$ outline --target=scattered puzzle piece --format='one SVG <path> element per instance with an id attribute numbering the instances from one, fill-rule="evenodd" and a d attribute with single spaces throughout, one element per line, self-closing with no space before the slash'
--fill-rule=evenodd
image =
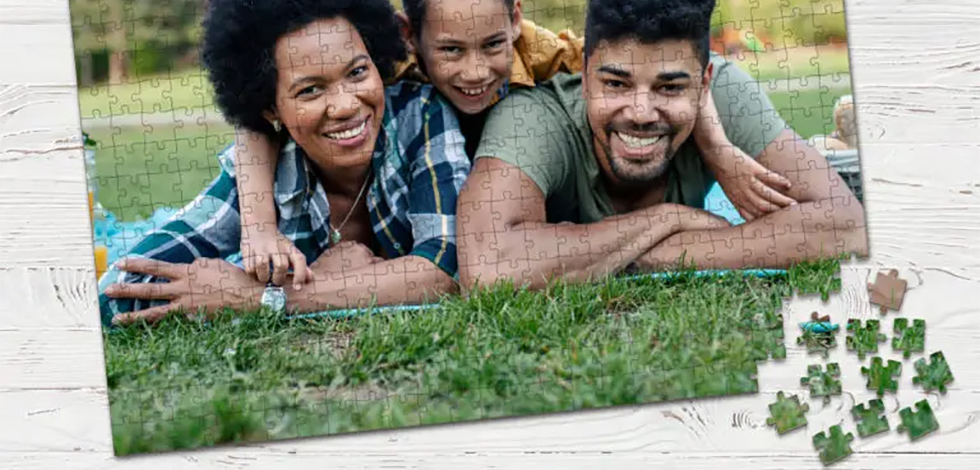
<path id="1" fill-rule="evenodd" d="M 808 375 L 800 380 L 801 384 L 808 386 L 812 397 L 824 396 L 824 403 L 829 402 L 831 395 L 841 395 L 841 384 L 838 378 L 840 374 L 839 364 L 835 363 L 831 363 L 826 365 L 826 372 L 823 371 L 821 365 L 817 364 L 808 366 Z"/>
<path id="2" fill-rule="evenodd" d="M 781 390 L 777 395 L 777 401 L 769 405 L 771 417 L 766 420 L 767 425 L 776 427 L 778 434 L 783 434 L 806 425 L 807 421 L 804 413 L 810 409 L 808 404 L 800 405 L 799 396 L 793 395 L 787 398 Z"/>
<path id="3" fill-rule="evenodd" d="M 882 272 L 877 273 L 875 283 L 868 283 L 869 296 L 870 304 L 879 305 L 881 314 L 886 314 L 888 309 L 899 310 L 901 306 L 907 287 L 907 281 L 903 279 L 898 278 L 898 270 L 892 269 L 886 274 Z"/>
<path id="4" fill-rule="evenodd" d="M 881 399 L 872 399 L 866 404 L 861 404 L 852 408 L 851 413 L 857 423 L 857 429 L 860 437 L 862 438 L 880 433 L 888 430 L 889 426 L 887 418 L 884 414 L 884 406 Z"/>
<path id="5" fill-rule="evenodd" d="M 812 438 L 814 447 L 818 449 L 821 462 L 825 465 L 829 465 L 845 458 L 853 452 L 849 444 L 854 438 L 852 433 L 844 434 L 840 425 L 830 426 L 830 435 L 828 438 L 823 430 Z"/>
<path id="6" fill-rule="evenodd" d="M 927 365 L 925 357 L 915 362 L 914 366 L 918 374 L 913 380 L 913 384 L 921 384 L 926 392 L 937 389 L 943 394 L 947 392 L 946 385 L 954 380 L 948 365 L 941 350 L 930 355 L 931 362 Z"/>
<path id="7" fill-rule="evenodd" d="M 893 329 L 894 335 L 892 339 L 892 347 L 896 350 L 902 351 L 905 358 L 909 358 L 912 352 L 923 352 L 925 339 L 925 321 L 921 319 L 914 319 L 913 326 L 909 327 L 907 318 L 896 318 L 893 323 Z"/>
<path id="8" fill-rule="evenodd" d="M 912 412 L 910 406 L 900 410 L 899 414 L 902 421 L 901 425 L 897 426 L 898 432 L 906 432 L 912 441 L 914 441 L 938 429 L 939 425 L 935 417 L 927 400 L 923 399 L 915 404 L 917 412 Z"/>
<path id="9" fill-rule="evenodd" d="M 826 315 L 820 316 L 815 310 L 811 315 L 811 321 L 799 323 L 803 333 L 797 339 L 797 344 L 806 344 L 808 354 L 816 352 L 827 358 L 830 349 L 837 346 L 836 337 L 836 332 L 839 328 L 839 325 L 830 322 L 830 316 Z"/>
<path id="10" fill-rule="evenodd" d="M 881 396 L 887 391 L 896 392 L 898 384 L 892 377 L 899 377 L 901 370 L 901 363 L 893 360 L 888 360 L 888 366 L 884 368 L 882 359 L 877 356 L 871 359 L 871 368 L 861 367 L 862 374 L 867 376 L 867 386 L 869 390 L 876 390 L 878 395 Z"/>
<path id="11" fill-rule="evenodd" d="M 878 351 L 878 343 L 883 342 L 887 339 L 885 335 L 879 332 L 880 325 L 878 320 L 870 319 L 862 327 L 860 319 L 849 319 L 847 326 L 849 334 L 846 340 L 847 349 L 857 351 L 859 359 L 863 360 L 866 354 L 870 352 L 874 353 Z"/>

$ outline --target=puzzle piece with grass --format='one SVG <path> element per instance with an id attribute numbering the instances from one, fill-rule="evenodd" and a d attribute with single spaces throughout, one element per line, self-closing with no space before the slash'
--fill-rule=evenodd
<path id="1" fill-rule="evenodd" d="M 872 399 L 867 403 L 854 406 L 851 411 L 853 417 L 857 423 L 857 428 L 859 436 L 863 438 L 883 432 L 889 429 L 887 418 L 884 414 L 884 406 L 881 399 Z"/>
<path id="2" fill-rule="evenodd" d="M 874 319 L 870 319 L 862 326 L 861 319 L 849 319 L 847 325 L 848 336 L 846 338 L 847 350 L 855 350 L 858 354 L 859 359 L 863 360 L 866 354 L 870 352 L 873 353 L 878 351 L 878 344 L 882 342 L 886 341 L 887 337 L 879 332 L 880 326 L 879 321 Z"/>
<path id="3" fill-rule="evenodd" d="M 811 321 L 801 323 L 800 326 L 803 331 L 797 339 L 797 344 L 806 345 L 807 353 L 818 353 L 825 357 L 829 355 L 829 350 L 837 346 L 836 333 L 840 326 L 835 323 L 830 323 L 830 315 L 819 316 L 817 312 L 813 312 L 811 316 Z"/>
<path id="4" fill-rule="evenodd" d="M 842 460 L 853 453 L 850 444 L 854 437 L 852 433 L 844 434 L 840 425 L 834 425 L 829 428 L 830 434 L 828 438 L 824 430 L 814 436 L 812 440 L 814 447 L 819 450 L 819 457 L 821 462 L 826 466 Z"/>
<path id="5" fill-rule="evenodd" d="M 832 395 L 840 395 L 842 392 L 841 383 L 839 379 L 840 373 L 840 369 L 838 363 L 828 363 L 825 372 L 820 364 L 809 365 L 807 371 L 807 377 L 801 377 L 800 384 L 808 386 L 811 397 L 824 397 L 825 404 L 830 401 Z"/>
<path id="6" fill-rule="evenodd" d="M 939 424 L 932 410 L 928 400 L 924 399 L 914 404 L 917 411 L 912 411 L 911 407 L 904 408 L 899 411 L 899 415 L 902 422 L 897 428 L 898 432 L 907 433 L 911 441 L 915 441 L 928 434 L 938 430 Z"/>
<path id="7" fill-rule="evenodd" d="M 870 368 L 862 366 L 861 371 L 863 375 L 867 376 L 867 389 L 876 391 L 878 396 L 882 396 L 887 390 L 894 393 L 897 391 L 898 383 L 894 378 L 899 376 L 901 371 L 901 363 L 890 359 L 887 366 L 884 366 L 882 358 L 877 356 L 872 358 Z"/>
<path id="8" fill-rule="evenodd" d="M 788 399 L 782 390 L 777 393 L 777 401 L 769 405 L 770 416 L 766 421 L 767 425 L 774 426 L 779 434 L 784 434 L 795 429 L 805 426 L 807 422 L 805 414 L 809 409 L 809 404 L 800 405 L 799 396 L 791 395 Z"/>
<path id="9" fill-rule="evenodd" d="M 892 346 L 894 350 L 902 351 L 904 358 L 908 359 L 913 352 L 924 352 L 926 322 L 922 319 L 914 319 L 912 327 L 908 326 L 908 319 L 899 317 L 894 319 L 893 326 L 893 331 Z"/>
<path id="10" fill-rule="evenodd" d="M 930 355 L 928 364 L 924 357 L 915 362 L 914 366 L 917 372 L 917 376 L 913 378 L 913 383 L 918 384 L 923 386 L 924 391 L 929 391 L 938 389 L 940 393 L 945 394 L 947 390 L 946 385 L 952 382 L 954 378 L 942 352 L 938 351 Z"/>

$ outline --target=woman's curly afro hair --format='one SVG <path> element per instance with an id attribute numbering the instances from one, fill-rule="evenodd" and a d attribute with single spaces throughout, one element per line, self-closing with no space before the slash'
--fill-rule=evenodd
<path id="1" fill-rule="evenodd" d="M 276 41 L 284 35 L 321 20 L 342 17 L 356 28 L 382 78 L 386 82 L 393 76 L 397 62 L 407 59 L 406 47 L 401 36 L 394 10 L 388 0 L 208 0 L 208 9 L 203 21 L 202 63 L 215 90 L 216 103 L 230 124 L 274 136 L 274 129 L 263 117 L 263 112 L 274 109 L 277 75 L 274 50 Z"/>
<path id="2" fill-rule="evenodd" d="M 717 0 L 589 0 L 585 30 L 585 56 L 589 57 L 601 41 L 615 42 L 622 39 L 635 39 L 644 44 L 650 44 L 665 40 L 687 40 L 692 42 L 703 67 L 708 63 L 711 20 L 712 13 Z"/>

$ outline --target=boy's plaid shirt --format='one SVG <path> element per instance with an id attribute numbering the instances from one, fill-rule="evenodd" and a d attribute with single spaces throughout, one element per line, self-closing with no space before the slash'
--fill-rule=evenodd
<path id="1" fill-rule="evenodd" d="M 389 259 L 413 254 L 428 259 L 454 278 L 458 275 L 455 236 L 455 214 L 457 198 L 470 169 L 458 123 L 450 105 L 428 84 L 402 82 L 386 88 L 385 112 L 372 160 L 373 176 L 366 198 L 375 237 Z M 149 233 L 124 255 L 178 263 L 189 263 L 200 257 L 240 261 L 241 224 L 233 158 L 234 146 L 229 146 L 218 157 L 221 172 L 214 181 L 163 226 Z M 278 215 L 278 229 L 312 262 L 330 246 L 329 227 L 330 210 L 325 190 L 317 178 L 304 151 L 290 139 L 281 149 L 275 179 L 274 197 Z M 114 315 L 161 305 L 168 302 L 107 298 L 104 289 L 113 283 L 168 282 L 152 276 L 122 272 L 112 265 L 99 281 L 99 301 L 103 324 L 108 325 Z"/>

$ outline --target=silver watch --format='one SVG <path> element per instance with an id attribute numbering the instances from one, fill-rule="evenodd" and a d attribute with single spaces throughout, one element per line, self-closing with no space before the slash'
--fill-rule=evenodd
<path id="1" fill-rule="evenodd" d="M 285 290 L 281 287 L 272 285 L 268 285 L 265 289 L 261 298 L 261 305 L 270 309 L 274 312 L 281 314 L 285 312 L 286 302 Z"/>

